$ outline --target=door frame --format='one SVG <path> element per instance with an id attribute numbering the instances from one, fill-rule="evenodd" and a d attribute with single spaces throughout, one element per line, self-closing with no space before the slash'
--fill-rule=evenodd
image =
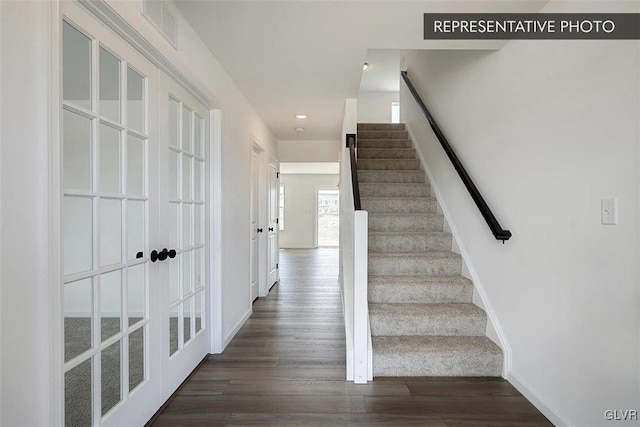
<path id="1" fill-rule="evenodd" d="M 48 110 L 46 135 L 49 142 L 46 153 L 47 177 L 47 231 L 44 237 L 48 283 L 49 353 L 49 379 L 48 383 L 49 407 L 49 419 L 52 425 L 62 425 L 64 410 L 63 387 L 64 376 L 63 371 L 64 350 L 62 326 L 60 320 L 62 313 L 62 268 L 61 199 L 63 190 L 61 157 L 62 125 L 62 24 L 63 16 L 59 1 L 46 2 L 46 14 L 43 18 L 49 42 L 45 49 L 47 66 L 46 90 L 48 95 L 46 105 Z M 205 251 L 209 260 L 209 294 L 205 301 L 205 318 L 210 332 L 210 353 L 221 353 L 223 349 L 222 320 L 222 186 L 222 148 L 221 125 L 222 111 L 203 90 L 157 49 L 154 44 L 145 38 L 125 19 L 103 0 L 79 2 L 88 15 L 104 24 L 112 32 L 139 53 L 154 66 L 172 78 L 208 109 L 210 126 L 209 137 L 205 144 L 210 153 L 206 178 L 208 186 L 205 190 L 210 200 L 206 233 L 210 239 Z"/>

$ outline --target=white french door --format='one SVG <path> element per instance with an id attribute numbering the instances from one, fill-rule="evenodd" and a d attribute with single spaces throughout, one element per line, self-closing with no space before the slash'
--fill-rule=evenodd
<path id="1" fill-rule="evenodd" d="M 152 177 L 157 174 L 157 108 L 156 91 L 158 71 L 123 41 L 95 22 L 75 4 L 64 1 L 61 6 L 65 17 L 62 23 L 63 48 L 62 59 L 62 173 L 63 181 L 62 212 L 63 262 L 64 408 L 65 426 L 133 425 L 145 422 L 161 402 L 157 330 L 159 321 L 159 271 L 150 265 L 149 250 L 157 245 L 158 227 L 158 189 Z"/>
<path id="2" fill-rule="evenodd" d="M 128 44 L 99 22 L 76 2 L 61 2 L 62 22 L 62 83 L 61 146 L 62 204 L 61 219 L 63 262 L 62 292 L 63 368 L 62 400 L 65 426 L 140 426 L 148 420 L 208 351 L 208 337 L 205 333 L 206 252 L 207 206 L 205 181 L 207 176 L 208 111 Z"/>
<path id="3" fill-rule="evenodd" d="M 161 295 L 162 319 L 162 352 L 163 390 L 166 397 L 172 393 L 207 353 L 209 348 L 208 336 L 205 332 L 205 310 L 207 274 L 207 234 L 209 211 L 207 196 L 209 189 L 208 180 L 208 154 L 209 117 L 208 110 L 166 75 L 161 74 L 159 95 L 160 101 L 160 121 L 165 130 L 161 134 L 160 164 L 162 172 L 159 179 L 161 190 L 160 228 L 168 231 L 166 243 L 169 255 L 161 267 L 162 288 L 168 290 Z"/>

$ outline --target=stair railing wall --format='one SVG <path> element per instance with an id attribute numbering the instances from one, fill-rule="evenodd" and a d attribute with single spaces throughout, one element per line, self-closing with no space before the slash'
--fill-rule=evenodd
<path id="1" fill-rule="evenodd" d="M 435 120 L 429 111 L 415 88 L 411 82 L 406 71 L 401 71 L 401 76 L 422 112 L 429 123 L 433 131 L 441 145 L 454 167 L 486 222 L 495 238 L 502 241 L 503 243 L 511 238 L 512 234 L 509 230 L 504 230 L 500 225 L 486 202 L 459 159 Z"/>
<path id="2" fill-rule="evenodd" d="M 347 380 L 353 381 L 353 315 L 354 267 L 353 236 L 354 230 L 353 225 L 355 213 L 351 179 L 351 169 L 349 157 L 349 151 L 346 147 L 346 138 L 341 148 L 339 185 L 340 193 L 340 212 L 339 225 L 340 271 L 339 276 L 340 280 L 344 323 L 345 323 L 346 355 L 346 374 Z"/>
<path id="3" fill-rule="evenodd" d="M 348 100 L 343 129 L 345 130 L 340 159 L 340 260 L 341 264 L 340 277 L 345 327 L 347 358 L 347 379 L 361 385 L 372 379 L 372 348 L 369 322 L 368 301 L 368 214 L 360 205 L 356 163 L 357 127 L 355 111 L 355 100 Z"/>

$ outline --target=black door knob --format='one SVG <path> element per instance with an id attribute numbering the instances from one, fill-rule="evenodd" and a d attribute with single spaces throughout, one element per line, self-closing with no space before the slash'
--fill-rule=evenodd
<path id="1" fill-rule="evenodd" d="M 169 254 L 168 250 L 169 249 L 165 248 L 159 253 L 158 254 L 158 260 L 162 261 L 166 260 Z"/>
<path id="2" fill-rule="evenodd" d="M 270 231 L 274 231 L 274 228 L 273 227 L 269 227 L 268 230 Z"/>
<path id="3" fill-rule="evenodd" d="M 150 254 L 150 260 L 153 262 L 166 260 L 168 258 L 175 258 L 176 254 L 176 253 L 175 249 L 168 250 L 167 248 L 163 248 L 163 250 L 159 252 L 155 250 L 153 250 Z"/>
<path id="4" fill-rule="evenodd" d="M 262 228 L 258 228 L 257 231 L 258 233 L 262 233 L 263 231 L 263 229 Z"/>

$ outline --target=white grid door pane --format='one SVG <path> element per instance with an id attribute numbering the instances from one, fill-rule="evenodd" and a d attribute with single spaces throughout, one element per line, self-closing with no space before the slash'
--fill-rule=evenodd
<path id="1" fill-rule="evenodd" d="M 202 318 L 202 291 L 204 283 L 205 208 L 206 204 L 205 190 L 205 173 L 206 169 L 204 141 L 205 133 L 205 121 L 194 108 L 175 95 L 166 98 L 168 118 L 167 124 L 168 186 L 167 224 L 169 241 L 172 248 L 176 248 L 177 255 L 175 259 L 169 261 L 168 281 L 169 307 L 168 311 L 169 321 L 169 355 L 174 355 L 190 342 L 203 327 Z"/>
<path id="2" fill-rule="evenodd" d="M 100 46 L 99 53 L 99 83 L 100 103 L 99 107 L 101 115 L 109 119 L 119 123 L 121 119 L 120 113 L 121 109 L 120 95 L 121 91 L 120 83 L 121 79 L 120 73 L 121 62 L 104 48 Z"/>
<path id="3" fill-rule="evenodd" d="M 86 109 L 91 109 L 92 95 L 91 83 L 92 77 L 92 43 L 91 39 L 67 22 L 63 22 L 63 97 L 64 101 L 69 102 Z"/>
<path id="4" fill-rule="evenodd" d="M 149 319 L 148 250 L 149 204 L 148 189 L 149 135 L 145 134 L 147 119 L 147 77 L 131 68 L 125 57 L 119 57 L 108 43 L 92 38 L 65 20 L 63 27 L 62 179 L 64 190 L 61 203 L 61 220 L 63 251 L 63 300 L 62 321 L 64 341 L 64 417 L 66 426 L 100 425 L 105 417 L 117 410 L 129 397 L 125 388 L 132 390 L 144 382 L 148 353 L 147 342 L 144 338 Z"/>
<path id="5" fill-rule="evenodd" d="M 92 146 L 93 142 L 92 133 L 92 119 L 76 112 L 65 109 L 63 112 L 63 142 L 64 146 L 63 153 L 64 162 L 63 171 L 65 188 L 88 190 L 92 190 Z"/>

